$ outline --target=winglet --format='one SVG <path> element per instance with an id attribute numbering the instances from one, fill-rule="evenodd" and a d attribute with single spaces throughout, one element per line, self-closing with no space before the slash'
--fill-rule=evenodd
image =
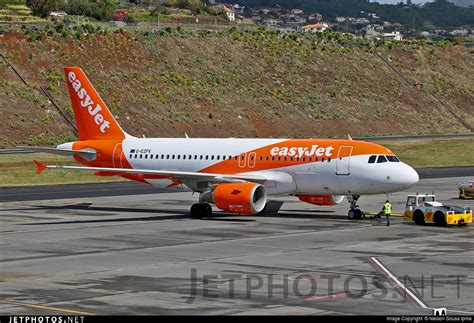
<path id="1" fill-rule="evenodd" d="M 46 170 L 46 166 L 40 162 L 36 160 L 33 161 L 36 163 L 36 164 L 38 168 L 37 170 L 37 174 L 41 174 L 41 173 L 45 168 Z"/>

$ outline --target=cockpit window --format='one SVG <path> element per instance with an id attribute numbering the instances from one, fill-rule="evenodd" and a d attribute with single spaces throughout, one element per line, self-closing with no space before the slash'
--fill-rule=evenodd
<path id="1" fill-rule="evenodd" d="M 387 158 L 389 162 L 400 162 L 400 161 L 396 156 L 392 155 L 386 155 Z"/>
<path id="2" fill-rule="evenodd" d="M 377 163 L 382 163 L 387 162 L 387 158 L 383 155 L 379 155 L 377 161 Z"/>
<path id="3" fill-rule="evenodd" d="M 373 155 L 369 157 L 368 162 L 369 163 L 375 163 L 377 156 L 375 155 Z"/>

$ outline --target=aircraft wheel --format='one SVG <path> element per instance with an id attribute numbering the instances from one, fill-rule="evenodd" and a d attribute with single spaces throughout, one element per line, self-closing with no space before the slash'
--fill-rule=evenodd
<path id="1" fill-rule="evenodd" d="M 190 214 L 193 219 L 202 219 L 206 212 L 206 210 L 203 204 L 197 203 L 196 203 L 192 205 L 190 210 Z"/>
<path id="2" fill-rule="evenodd" d="M 211 216 L 212 214 L 212 206 L 208 203 L 203 203 L 202 205 L 204 206 L 205 214 L 205 216 Z"/>
<path id="3" fill-rule="evenodd" d="M 356 220 L 361 218 L 362 216 L 362 211 L 359 209 L 355 209 L 353 210 L 349 210 L 348 214 L 348 218 L 351 220 Z"/>

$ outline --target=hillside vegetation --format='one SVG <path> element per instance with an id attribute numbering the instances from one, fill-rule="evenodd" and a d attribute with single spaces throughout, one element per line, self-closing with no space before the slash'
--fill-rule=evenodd
<path id="1" fill-rule="evenodd" d="M 288 9 L 297 8 L 302 9 L 306 12 L 319 12 L 326 18 L 334 18 L 337 16 L 353 16 L 359 13 L 363 14 L 372 13 L 376 13 L 382 20 L 394 22 L 399 22 L 411 28 L 425 28 L 434 26 L 440 28 L 468 26 L 472 26 L 474 19 L 474 8 L 471 1 L 471 7 L 461 7 L 444 0 L 424 1 L 424 6 L 419 6 L 415 4 L 407 5 L 407 1 L 397 1 L 397 5 L 387 4 L 382 4 L 376 1 L 358 0 L 254 0 L 239 0 L 238 2 L 247 6 L 257 7 L 261 6 L 266 7 L 275 7 L 279 6 Z"/>
<path id="2" fill-rule="evenodd" d="M 57 24 L 44 30 L 26 29 L 20 32 L 4 32 L 0 39 L 0 50 L 25 78 L 29 85 L 24 85 L 3 60 L 0 67 L 0 147 L 10 147 L 16 144 L 51 144 L 74 139 L 65 123 L 37 88 L 45 85 L 60 106 L 71 109 L 62 68 L 71 64 L 82 67 L 126 131 L 133 135 L 167 137 L 188 135 L 195 137 L 341 137 L 348 133 L 355 136 L 443 133 L 461 133 L 470 132 L 445 107 L 437 103 L 425 90 L 431 90 L 468 124 L 474 125 L 474 49 L 460 44 L 422 40 L 386 43 L 352 39 L 341 34 L 285 34 L 273 31 L 187 31 L 171 29 L 150 33 L 97 30 L 93 25 L 77 26 L 73 30 Z M 407 78 L 423 84 L 423 91 L 408 85 L 374 53 L 378 53 Z"/>

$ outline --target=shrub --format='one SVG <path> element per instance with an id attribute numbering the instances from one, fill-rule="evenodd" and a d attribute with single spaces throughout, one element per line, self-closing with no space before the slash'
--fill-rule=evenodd
<path id="1" fill-rule="evenodd" d="M 61 0 L 39 0 L 33 4 L 32 9 L 32 13 L 37 16 L 39 16 L 45 18 L 48 16 L 51 11 L 58 10 L 62 5 L 62 4 Z"/>
<path id="2" fill-rule="evenodd" d="M 118 9 L 113 13 L 112 18 L 113 21 L 124 21 L 127 16 L 127 12 L 126 11 L 122 9 Z"/>

